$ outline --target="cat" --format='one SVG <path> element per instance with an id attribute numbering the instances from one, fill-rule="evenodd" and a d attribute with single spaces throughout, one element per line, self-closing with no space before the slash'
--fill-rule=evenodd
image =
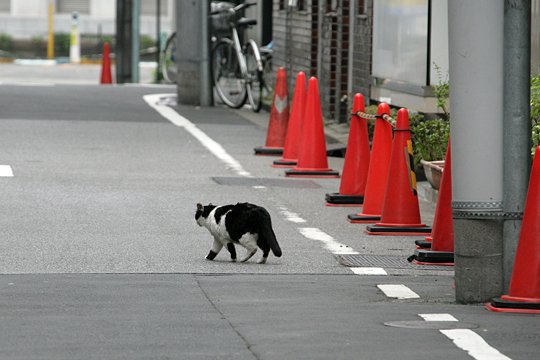
<path id="1" fill-rule="evenodd" d="M 235 244 L 239 244 L 247 249 L 246 256 L 240 261 L 245 262 L 251 258 L 257 251 L 257 247 L 262 248 L 263 254 L 258 263 L 262 264 L 266 263 L 270 249 L 276 257 L 282 257 L 282 252 L 272 228 L 271 219 L 270 215 L 266 209 L 260 206 L 248 203 L 238 203 L 235 205 L 216 206 L 211 204 L 204 206 L 198 203 L 195 218 L 198 225 L 207 228 L 214 238 L 213 246 L 206 258 L 211 261 L 216 257 L 223 247 L 226 246 L 231 256 L 232 262 L 236 261 L 236 255 Z"/>

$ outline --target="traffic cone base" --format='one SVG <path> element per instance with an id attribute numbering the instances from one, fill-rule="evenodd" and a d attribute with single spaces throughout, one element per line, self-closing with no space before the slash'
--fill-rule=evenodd
<path id="1" fill-rule="evenodd" d="M 327 193 L 325 197 L 326 206 L 358 206 L 363 204 L 364 195 L 349 195 L 337 193 Z"/>
<path id="2" fill-rule="evenodd" d="M 272 167 L 277 168 L 291 168 L 296 166 L 297 164 L 297 160 L 293 160 L 279 159 L 281 160 L 277 160 L 273 161 Z"/>
<path id="3" fill-rule="evenodd" d="M 381 220 L 381 215 L 373 214 L 365 214 L 361 213 L 359 214 L 350 214 L 347 216 L 347 220 L 351 223 L 359 223 L 363 224 L 368 223 L 375 223 Z"/>
<path id="4" fill-rule="evenodd" d="M 410 256 L 407 260 L 412 263 L 418 265 L 431 265 L 450 266 L 454 265 L 454 252 L 433 251 L 429 250 L 418 249 L 414 251 L 414 255 Z"/>
<path id="5" fill-rule="evenodd" d="M 405 225 L 401 224 L 381 223 L 377 223 L 374 225 L 370 225 L 366 227 L 366 233 L 370 235 L 388 235 L 407 236 L 420 235 L 428 233 L 431 233 L 431 227 L 429 227 L 424 224 L 407 224 Z"/>
<path id="6" fill-rule="evenodd" d="M 537 299 L 535 302 L 514 300 L 510 297 L 504 295 L 499 298 L 493 298 L 490 303 L 485 304 L 486 309 L 495 312 L 515 313 L 532 314 L 540 314 L 540 299 Z M 529 298 L 524 300 L 530 300 Z"/>
<path id="7" fill-rule="evenodd" d="M 258 147 L 254 148 L 255 155 L 260 155 L 265 156 L 263 155 L 270 156 L 279 156 L 283 154 L 283 148 L 281 147 L 272 147 L 260 146 L 262 147 Z"/>
<path id="8" fill-rule="evenodd" d="M 417 249 L 431 249 L 432 245 L 432 238 L 431 236 L 427 236 L 426 235 L 425 240 L 415 240 L 415 244 Z"/>
<path id="9" fill-rule="evenodd" d="M 288 177 L 303 177 L 322 178 L 326 178 L 330 177 L 335 178 L 339 178 L 339 172 L 331 169 L 314 169 L 304 168 L 300 169 L 294 168 L 289 170 L 285 171 L 285 175 Z"/>

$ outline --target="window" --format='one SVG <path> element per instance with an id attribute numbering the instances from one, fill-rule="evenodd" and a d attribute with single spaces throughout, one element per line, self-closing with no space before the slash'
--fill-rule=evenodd
<path id="1" fill-rule="evenodd" d="M 358 0 L 358 10 L 357 15 L 366 15 L 367 13 L 366 4 L 366 0 Z"/>
<path id="2" fill-rule="evenodd" d="M 75 11 L 81 14 L 89 14 L 90 10 L 90 3 L 89 5 L 90 0 L 57 0 L 56 7 L 57 5 L 57 13 L 71 13 Z"/>

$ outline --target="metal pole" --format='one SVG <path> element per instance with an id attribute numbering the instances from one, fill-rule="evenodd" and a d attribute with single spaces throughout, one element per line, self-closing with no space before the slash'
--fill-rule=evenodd
<path id="1" fill-rule="evenodd" d="M 156 63 L 157 64 L 156 71 L 156 83 L 159 83 L 162 78 L 161 73 L 160 59 L 161 51 L 161 32 L 160 28 L 161 4 L 161 0 L 157 0 L 156 9 Z"/>
<path id="2" fill-rule="evenodd" d="M 504 0 L 453 0 L 448 2 L 450 78 L 451 90 L 452 188 L 452 203 L 455 233 L 455 270 L 456 300 L 460 303 L 470 303 L 486 301 L 501 294 L 503 282 L 502 249 L 503 179 L 503 33 Z"/>
<path id="3" fill-rule="evenodd" d="M 140 0 L 133 0 L 132 5 L 132 60 L 131 64 L 132 72 L 132 83 L 139 83 L 139 64 L 140 42 L 140 5 Z"/>
<path id="4" fill-rule="evenodd" d="M 210 6 L 209 0 L 201 0 L 201 8 L 200 12 L 201 26 L 201 33 L 200 50 L 201 54 L 200 63 L 200 106 L 213 106 L 213 99 L 212 86 L 210 72 L 209 25 L 208 17 Z"/>
<path id="5" fill-rule="evenodd" d="M 508 289 L 512 273 L 513 264 L 521 226 L 521 222 L 527 191 L 530 172 L 531 127 L 530 114 L 531 20 L 531 0 L 505 0 L 504 15 L 504 135 L 503 143 L 504 149 L 504 157 L 503 198 L 506 217 L 503 228 L 503 243 L 504 291 Z"/>

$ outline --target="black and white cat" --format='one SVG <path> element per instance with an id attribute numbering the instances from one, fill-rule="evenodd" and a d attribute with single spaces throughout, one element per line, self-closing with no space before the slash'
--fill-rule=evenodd
<path id="1" fill-rule="evenodd" d="M 247 255 L 240 261 L 244 262 L 250 259 L 256 252 L 258 247 L 262 249 L 263 255 L 259 261 L 262 265 L 266 262 L 270 249 L 276 257 L 280 257 L 282 252 L 278 243 L 272 227 L 270 215 L 267 210 L 262 207 L 248 203 L 238 203 L 235 205 L 216 206 L 211 204 L 204 206 L 198 203 L 195 218 L 198 225 L 206 227 L 210 232 L 214 238 L 213 246 L 206 258 L 209 260 L 213 260 L 225 245 L 230 253 L 232 261 L 236 261 L 236 252 L 234 244 L 239 244 L 247 249 Z"/>

